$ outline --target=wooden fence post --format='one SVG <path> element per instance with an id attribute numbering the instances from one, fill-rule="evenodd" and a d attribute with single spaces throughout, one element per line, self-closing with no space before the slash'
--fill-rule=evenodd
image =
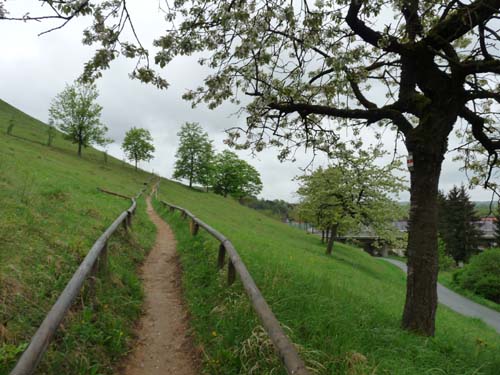
<path id="1" fill-rule="evenodd" d="M 131 230 L 132 224 L 132 214 L 133 213 L 129 212 L 128 211 L 126 219 L 127 223 L 127 225 Z"/>
<path id="2" fill-rule="evenodd" d="M 99 271 L 100 275 L 107 275 L 108 271 L 108 242 L 106 241 L 102 248 L 101 253 L 98 259 L 98 263 Z"/>
<path id="3" fill-rule="evenodd" d="M 128 212 L 127 215 L 123 221 L 122 224 L 126 232 L 130 231 L 129 230 L 128 223 Z"/>
<path id="4" fill-rule="evenodd" d="M 235 280 L 236 276 L 236 271 L 234 266 L 231 260 L 229 260 L 228 265 L 228 284 L 229 286 L 233 284 Z"/>
<path id="5" fill-rule="evenodd" d="M 199 227 L 198 223 L 193 219 L 190 222 L 190 231 L 193 236 L 194 236 L 198 233 Z"/>
<path id="6" fill-rule="evenodd" d="M 181 218 L 184 219 L 188 216 L 187 215 L 185 211 L 181 211 Z"/>
<path id="7" fill-rule="evenodd" d="M 169 206 L 169 211 L 171 212 L 175 212 L 175 211 L 174 207 Z"/>
<path id="8" fill-rule="evenodd" d="M 223 268 L 224 264 L 226 250 L 224 245 L 222 242 L 219 247 L 218 260 L 218 268 L 219 270 Z"/>
<path id="9" fill-rule="evenodd" d="M 96 283 L 97 275 L 99 271 L 99 259 L 97 258 L 92 266 L 90 274 L 88 278 L 88 290 L 87 297 L 92 303 L 95 299 L 96 293 Z M 83 298 L 82 301 L 82 307 L 84 307 Z"/>

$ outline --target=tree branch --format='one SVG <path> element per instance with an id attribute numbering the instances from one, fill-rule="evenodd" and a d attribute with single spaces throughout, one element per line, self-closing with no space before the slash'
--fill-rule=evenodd
<path id="1" fill-rule="evenodd" d="M 359 85 L 354 78 L 350 72 L 346 72 L 347 78 L 349 82 L 355 96 L 362 106 L 363 105 L 365 108 L 370 109 L 376 109 L 378 108 L 376 104 L 370 101 L 364 96 L 359 87 Z"/>
<path id="2" fill-rule="evenodd" d="M 483 147 L 487 150 L 490 155 L 496 154 L 496 151 L 500 149 L 500 140 L 496 139 L 490 139 L 486 134 L 484 130 L 485 123 L 485 119 L 475 113 L 468 108 L 464 107 L 459 115 L 472 125 L 472 133 L 475 139 L 480 142 Z"/>
<path id="3" fill-rule="evenodd" d="M 462 7 L 450 13 L 429 31 L 425 41 L 434 47 L 440 49 L 444 46 L 458 39 L 477 26 L 483 24 L 499 11 L 500 5 L 500 0 L 476 0 L 470 4 Z"/>
<path id="4" fill-rule="evenodd" d="M 468 61 L 462 63 L 459 65 L 462 70 L 465 74 L 488 73 L 495 73 L 500 74 L 500 60 L 496 59 L 492 60 Z"/>
<path id="5" fill-rule="evenodd" d="M 393 121 L 400 131 L 406 134 L 413 130 L 411 123 L 398 111 L 390 106 L 371 109 L 340 109 L 328 106 L 303 103 L 282 103 L 270 103 L 268 106 L 269 109 L 275 110 L 285 114 L 296 112 L 304 117 L 311 114 L 315 114 L 341 118 L 354 119 L 366 119 L 370 124 L 384 119 L 388 119 Z"/>
<path id="6" fill-rule="evenodd" d="M 383 43 L 383 35 L 367 26 L 363 21 L 359 19 L 358 15 L 363 3 L 363 0 L 351 0 L 348 12 L 346 17 L 346 21 L 350 28 L 360 37 L 366 42 L 377 48 L 380 48 L 386 51 L 391 52 L 400 53 L 402 50 L 402 46 L 395 37 L 389 36 L 387 42 Z"/>
<path id="7" fill-rule="evenodd" d="M 478 99 L 493 99 L 499 103 L 500 103 L 500 93 L 482 90 L 478 91 L 467 91 L 466 94 L 466 100 L 468 101 Z"/>

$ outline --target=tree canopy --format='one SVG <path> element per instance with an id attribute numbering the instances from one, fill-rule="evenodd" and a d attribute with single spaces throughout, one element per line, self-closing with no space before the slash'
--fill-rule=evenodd
<path id="1" fill-rule="evenodd" d="M 128 159 L 135 161 L 135 168 L 137 171 L 137 165 L 139 161 L 147 161 L 152 159 L 155 148 L 153 144 L 153 139 L 149 131 L 145 129 L 133 127 L 128 130 L 126 134 L 123 142 L 122 147 Z"/>
<path id="2" fill-rule="evenodd" d="M 245 161 L 241 159 L 233 152 L 226 150 L 216 156 L 214 161 L 213 188 L 214 192 L 225 197 L 230 195 L 236 198 L 242 198 L 246 196 L 256 196 L 262 189 L 262 184 L 259 174 L 256 169 Z"/>
<path id="3" fill-rule="evenodd" d="M 67 85 L 65 89 L 54 98 L 49 109 L 49 122 L 53 123 L 58 129 L 64 133 L 64 137 L 73 143 L 78 145 L 78 157 L 82 155 L 82 148 L 94 144 L 102 145 L 110 142 L 105 136 L 108 129 L 100 120 L 102 108 L 96 101 L 98 94 L 96 87 L 92 84 L 76 83 L 72 85 Z"/>
<path id="4" fill-rule="evenodd" d="M 170 26 L 156 40 L 155 62 L 161 69 L 177 56 L 198 54 L 200 63 L 212 69 L 201 87 L 188 92 L 183 96 L 195 104 L 205 102 L 212 109 L 227 101 L 243 105 L 247 115 L 247 126 L 235 128 L 230 134 L 229 144 L 261 150 L 268 145 L 280 147 L 280 158 L 292 157 L 294 148 L 304 146 L 329 153 L 342 141 L 342 129 L 349 129 L 354 135 L 366 133 L 367 126 L 380 136 L 385 127 L 391 129 L 397 139 L 402 139 L 414 163 L 411 172 L 411 204 L 408 249 L 408 270 L 407 295 L 403 316 L 403 327 L 421 334 L 434 335 L 437 300 L 437 194 L 442 162 L 453 130 L 461 132 L 464 165 L 476 173 L 473 181 L 494 188 L 493 167 L 498 166 L 498 151 L 500 147 L 498 75 L 500 71 L 499 34 L 496 29 L 500 0 L 473 0 L 466 2 L 451 0 L 429 1 L 425 0 L 379 1 L 344 0 L 311 2 L 307 1 L 263 0 L 239 1 L 179 0 L 168 5 L 165 17 Z M 120 40 L 120 34 L 131 22 L 125 0 L 110 1 L 56 2 L 47 0 L 52 18 L 61 18 L 62 26 L 78 15 L 93 15 L 93 23 L 84 33 L 84 44 L 98 44 L 96 55 L 85 67 L 83 79 L 95 79 L 119 54 L 140 60 L 131 76 L 163 88 L 169 85 L 150 66 L 148 53 L 139 41 Z M 48 17 L 27 15 L 19 20 L 39 20 Z M 240 102 L 243 93 L 253 100 Z"/>
<path id="5" fill-rule="evenodd" d="M 189 182 L 189 187 L 192 187 L 193 183 L 199 183 L 206 187 L 210 186 L 212 177 L 212 163 L 214 156 L 214 152 L 212 142 L 208 137 L 207 133 L 203 131 L 202 127 L 197 123 L 186 122 L 177 134 L 179 137 L 179 146 L 176 153 L 176 159 L 173 177 L 177 179 L 187 178 Z"/>

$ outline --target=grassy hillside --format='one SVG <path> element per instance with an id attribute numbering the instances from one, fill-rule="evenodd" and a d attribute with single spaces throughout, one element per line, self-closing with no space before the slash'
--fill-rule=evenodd
<path id="1" fill-rule="evenodd" d="M 102 153 L 91 148 L 85 149 L 80 160 L 76 155 L 76 146 L 64 140 L 59 133 L 50 148 L 45 145 L 47 140 L 47 127 L 39 121 L 26 115 L 0 100 L 0 284 L 0 375 L 7 374 L 57 297 L 93 243 L 124 209 L 130 207 L 130 201 L 98 192 L 96 188 L 100 187 L 134 196 L 149 178 L 144 172 L 135 173 L 132 167 L 110 157 L 105 165 Z M 142 292 L 135 268 L 154 241 L 154 227 L 149 221 L 145 212 L 145 202 L 141 198 L 132 236 L 128 236 L 121 230 L 110 240 L 110 273 L 96 280 L 95 294 L 87 288 L 73 308 L 39 367 L 39 374 L 112 374 L 112 364 L 127 351 L 131 325 L 140 313 Z M 11 135 L 6 135 L 6 130 L 11 118 L 15 124 Z"/>
<path id="2" fill-rule="evenodd" d="M 338 244 L 332 257 L 327 257 L 318 238 L 269 218 L 230 199 L 192 190 L 175 183 L 164 181 L 161 186 L 159 198 L 181 205 L 229 237 L 236 247 L 279 320 L 285 325 L 293 341 L 297 343 L 309 366 L 320 374 L 497 374 L 500 367 L 500 336 L 480 321 L 463 317 L 442 306 L 438 309 L 436 338 L 423 338 L 401 331 L 400 325 L 405 293 L 405 277 L 402 272 L 391 265 L 371 257 L 358 249 Z M 283 368 L 279 365 L 239 283 L 227 289 L 225 281 L 226 272 L 216 273 L 217 244 L 203 232 L 194 239 L 188 233 L 187 223 L 176 214 L 169 213 L 157 203 L 157 207 L 174 229 L 179 242 L 178 246 L 184 271 L 184 285 L 195 332 L 203 351 L 206 374 L 285 374 Z"/>

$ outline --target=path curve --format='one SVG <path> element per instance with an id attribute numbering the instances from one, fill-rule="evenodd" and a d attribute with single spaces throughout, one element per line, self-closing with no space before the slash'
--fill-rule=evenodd
<path id="1" fill-rule="evenodd" d="M 137 340 L 133 350 L 126 359 L 118 374 L 123 375 L 163 375 L 167 374 L 184 375 L 196 375 L 199 361 L 190 336 L 187 334 L 188 328 L 188 316 L 183 303 L 180 282 L 181 278 L 177 255 L 175 238 L 170 228 L 152 208 L 150 197 L 147 197 L 147 211 L 150 218 L 157 228 L 156 242 L 143 265 L 141 271 L 145 296 L 144 313 L 136 330 Z"/>
<path id="2" fill-rule="evenodd" d="M 487 324 L 494 328 L 500 334 L 500 313 L 494 310 L 474 302 L 458 294 L 438 283 L 437 286 L 438 302 L 463 315 L 483 320 Z M 404 262 L 388 258 L 379 258 L 394 265 L 402 269 L 406 274 L 407 270 L 407 266 Z"/>

